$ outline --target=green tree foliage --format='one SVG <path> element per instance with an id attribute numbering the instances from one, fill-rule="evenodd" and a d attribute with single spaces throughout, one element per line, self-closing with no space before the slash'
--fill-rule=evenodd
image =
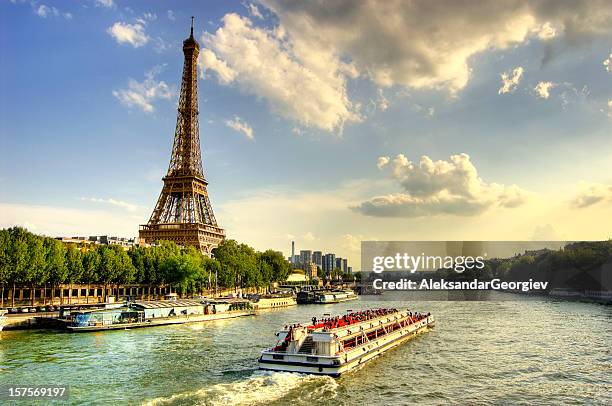
<path id="1" fill-rule="evenodd" d="M 67 250 L 66 257 L 66 262 L 68 270 L 68 275 L 67 279 L 69 283 L 74 283 L 83 282 L 84 280 L 83 275 L 84 277 L 83 255 L 80 250 L 73 246 L 69 246 Z"/>
<path id="2" fill-rule="evenodd" d="M 290 264 L 284 257 L 282 253 L 275 251 L 271 250 L 267 250 L 261 253 L 260 260 L 271 267 L 271 273 L 268 279 L 264 278 L 264 282 L 281 281 L 286 280 L 290 272 L 291 268 Z M 262 274 L 263 277 L 263 271 Z"/>
<path id="3" fill-rule="evenodd" d="M 66 246 L 57 240 L 49 238 L 45 238 L 44 243 L 46 254 L 45 261 L 46 267 L 46 271 L 49 276 L 50 281 L 55 284 L 65 283 L 68 278 L 68 269 L 66 263 Z"/>
<path id="4" fill-rule="evenodd" d="M 50 276 L 46 268 L 46 251 L 42 239 L 32 234 L 28 233 L 26 237 L 28 249 L 28 262 L 25 277 L 23 282 L 27 282 L 33 285 L 36 284 L 43 284 L 47 282 Z"/>
<path id="5" fill-rule="evenodd" d="M 215 282 L 222 287 L 244 287 L 267 286 L 270 282 L 284 281 L 290 271 L 290 266 L 281 253 L 270 250 L 259 253 L 249 246 L 232 240 L 223 241 L 214 251 L 214 258 L 207 257 L 192 247 L 183 248 L 171 242 L 163 241 L 151 247 L 132 247 L 128 251 L 119 246 L 108 246 L 66 245 L 58 240 L 35 235 L 20 227 L 0 230 L 0 283 L 3 287 L 15 284 L 41 285 L 47 283 L 54 285 L 65 283 L 79 283 L 113 285 L 134 283 L 156 285 L 171 285 L 182 293 L 199 291 L 212 286 Z"/>
<path id="6" fill-rule="evenodd" d="M 0 284 L 4 285 L 9 283 L 12 271 L 9 257 L 10 253 L 11 236 L 10 235 L 9 230 L 3 229 L 0 232 Z"/>
<path id="7" fill-rule="evenodd" d="M 98 281 L 98 272 L 100 261 L 100 255 L 99 250 L 96 249 L 86 250 L 82 256 L 83 270 L 82 281 L 85 283 L 94 283 Z"/>

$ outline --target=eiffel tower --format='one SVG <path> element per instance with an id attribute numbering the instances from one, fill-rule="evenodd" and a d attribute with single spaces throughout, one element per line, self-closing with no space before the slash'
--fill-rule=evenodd
<path id="1" fill-rule="evenodd" d="M 191 34 L 183 43 L 184 63 L 175 134 L 171 158 L 167 174 L 163 179 L 164 185 L 152 214 L 147 224 L 140 226 L 139 237 L 148 243 L 163 240 L 171 241 L 184 246 L 191 245 L 208 255 L 225 237 L 225 231 L 219 227 L 216 221 L 208 195 L 207 188 L 208 183 L 205 179 L 202 164 L 199 139 L 197 77 L 197 60 L 200 46 L 193 36 L 193 18 L 192 16 Z"/>

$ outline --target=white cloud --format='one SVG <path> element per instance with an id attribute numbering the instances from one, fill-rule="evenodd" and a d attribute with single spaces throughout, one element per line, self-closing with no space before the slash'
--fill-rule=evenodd
<path id="1" fill-rule="evenodd" d="M 386 111 L 388 108 L 390 104 L 388 100 L 384 95 L 384 90 L 380 88 L 377 90 L 378 96 L 376 103 L 377 108 L 382 111 Z"/>
<path id="2" fill-rule="evenodd" d="M 155 110 L 153 102 L 160 99 L 171 100 L 175 95 L 175 89 L 167 84 L 163 81 L 156 81 L 155 76 L 160 73 L 162 66 L 157 66 L 145 74 L 145 81 L 139 82 L 130 78 L 128 81 L 128 88 L 124 89 L 114 90 L 112 93 L 121 103 L 130 108 L 137 107 L 146 113 L 150 113 Z"/>
<path id="3" fill-rule="evenodd" d="M 176 19 L 174 12 L 171 10 L 167 10 L 167 18 L 172 21 L 175 21 Z"/>
<path id="4" fill-rule="evenodd" d="M 225 121 L 226 126 L 238 132 L 242 133 L 250 140 L 254 140 L 254 136 L 252 127 L 238 116 L 234 116 L 234 118 L 230 120 Z"/>
<path id="5" fill-rule="evenodd" d="M 22 204 L 0 203 L 0 211 L 2 215 L 0 219 L 0 227 L 10 227 L 16 225 L 23 225 L 32 231 L 40 234 L 52 236 L 76 236 L 105 235 L 110 234 L 129 237 L 138 235 L 138 225 L 146 223 L 147 219 L 147 212 L 133 212 L 122 210 L 82 209 Z"/>
<path id="6" fill-rule="evenodd" d="M 264 18 L 256 4 L 251 3 L 249 4 L 248 5 L 248 10 L 250 15 L 257 18 L 262 19 Z"/>
<path id="7" fill-rule="evenodd" d="M 611 29 L 610 19 L 612 10 L 605 0 L 568 2 L 509 0 L 502 2 L 458 2 L 453 0 L 421 1 L 379 1 L 373 0 L 357 1 L 349 0 L 296 2 L 289 0 L 263 0 L 262 3 L 278 16 L 280 25 L 291 39 L 295 52 L 307 54 L 326 55 L 326 59 L 348 60 L 359 75 L 369 78 L 381 87 L 399 85 L 415 88 L 440 88 L 455 92 L 465 87 L 470 77 L 469 60 L 476 55 L 489 50 L 499 50 L 526 43 L 531 38 L 548 39 L 554 36 L 568 38 L 576 44 L 579 37 L 608 34 Z"/>
<path id="8" fill-rule="evenodd" d="M 518 207 L 527 201 L 528 193 L 515 185 L 506 186 L 495 183 L 487 183 L 480 178 L 476 169 L 467 154 L 452 155 L 449 161 L 433 161 L 427 156 L 422 156 L 418 165 L 410 161 L 402 154 L 398 154 L 393 161 L 393 166 L 391 170 L 392 178 L 402 186 L 403 192 L 375 197 L 352 208 L 369 216 L 392 217 L 416 217 L 443 214 L 450 214 L 467 216 L 480 214 L 493 206 L 509 208 Z"/>
<path id="9" fill-rule="evenodd" d="M 603 64 L 607 72 L 612 72 L 612 52 L 603 62 Z"/>
<path id="10" fill-rule="evenodd" d="M 502 94 L 511 93 L 516 89 L 523 75 L 524 71 L 523 67 L 520 66 L 515 68 L 511 71 L 505 72 L 501 74 L 502 85 L 498 91 L 498 94 Z"/>
<path id="11" fill-rule="evenodd" d="M 129 43 L 136 48 L 143 46 L 151 39 L 146 35 L 144 25 L 141 21 L 134 24 L 119 22 L 117 22 L 106 30 L 119 44 Z"/>
<path id="12" fill-rule="evenodd" d="M 202 49 L 199 57 L 200 75 L 201 79 L 205 77 L 205 71 L 208 69 L 216 72 L 218 78 L 221 83 L 227 85 L 234 81 L 238 73 L 228 66 L 226 62 L 218 59 L 215 53 L 206 48 Z"/>
<path id="13" fill-rule="evenodd" d="M 313 233 L 309 231 L 303 235 L 302 239 L 307 242 L 312 242 L 316 240 L 316 238 Z"/>
<path id="14" fill-rule="evenodd" d="M 249 19 L 235 14 L 226 14 L 223 19 L 223 26 L 213 34 L 205 33 L 201 40 L 204 44 L 202 69 L 215 71 L 223 85 L 235 84 L 244 91 L 265 99 L 275 113 L 306 126 L 341 133 L 345 123 L 360 120 L 347 96 L 345 72 L 344 64 L 334 57 L 313 49 L 304 50 L 291 43 L 282 27 L 271 29 L 255 27 Z"/>
<path id="15" fill-rule="evenodd" d="M 572 205 L 577 208 L 584 208 L 601 203 L 612 203 L 612 185 L 606 185 L 599 183 L 593 183 L 589 184 L 583 184 L 580 192 L 572 202 Z"/>
<path id="16" fill-rule="evenodd" d="M 142 20 L 147 21 L 153 21 L 157 20 L 157 16 L 155 13 L 145 12 L 142 16 Z"/>
<path id="17" fill-rule="evenodd" d="M 533 30 L 537 35 L 539 39 L 546 40 L 551 39 L 557 36 L 557 30 L 549 23 L 551 22 L 546 22 L 539 27 L 538 27 Z"/>
<path id="18" fill-rule="evenodd" d="M 361 248 L 361 241 L 364 239 L 362 235 L 343 234 L 342 239 L 342 244 L 341 242 L 342 247 L 348 251 L 356 252 L 360 250 Z"/>
<path id="19" fill-rule="evenodd" d="M 95 3 L 97 7 L 110 8 L 114 8 L 116 7 L 114 1 L 112 0 L 95 0 Z"/>
<path id="20" fill-rule="evenodd" d="M 137 205 L 120 200 L 112 198 L 108 198 L 106 199 L 102 198 L 86 197 L 81 197 L 80 200 L 82 201 L 94 203 L 99 203 L 106 204 L 122 208 L 128 211 L 133 212 L 137 211 L 141 208 Z"/>
<path id="21" fill-rule="evenodd" d="M 49 6 L 44 4 L 38 4 L 33 2 L 31 4 L 33 11 L 34 9 L 35 14 L 42 18 L 55 17 L 63 17 L 68 20 L 71 20 L 73 17 L 72 13 L 68 12 L 62 12 L 57 8 L 53 6 Z"/>
<path id="22" fill-rule="evenodd" d="M 377 162 L 377 166 L 379 170 L 382 170 L 390 161 L 390 157 L 386 156 L 382 156 L 378 158 Z"/>
<path id="23" fill-rule="evenodd" d="M 533 90 L 535 91 L 537 96 L 544 99 L 548 99 L 550 95 L 550 89 L 551 89 L 556 86 L 556 84 L 552 82 L 546 81 L 548 82 L 544 82 L 540 81 Z"/>
<path id="24" fill-rule="evenodd" d="M 59 15 L 59 11 L 54 7 L 50 7 L 46 5 L 42 4 L 36 7 L 35 8 L 35 12 L 39 17 L 46 18 L 49 16 L 53 15 L 57 16 Z"/>

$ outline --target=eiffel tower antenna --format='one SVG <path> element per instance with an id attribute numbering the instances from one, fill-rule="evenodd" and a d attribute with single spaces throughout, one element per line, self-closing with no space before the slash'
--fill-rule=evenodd
<path id="1" fill-rule="evenodd" d="M 205 178 L 201 159 L 198 118 L 197 63 L 199 52 L 199 45 L 193 36 L 194 17 L 192 17 L 190 37 L 183 41 L 184 64 L 174 140 L 170 162 L 166 176 L 162 179 L 164 184 L 156 205 L 147 224 L 140 226 L 139 237 L 149 243 L 164 240 L 172 241 L 183 246 L 191 245 L 208 255 L 225 237 L 225 231 L 218 226 L 210 202 L 207 189 L 208 183 Z"/>

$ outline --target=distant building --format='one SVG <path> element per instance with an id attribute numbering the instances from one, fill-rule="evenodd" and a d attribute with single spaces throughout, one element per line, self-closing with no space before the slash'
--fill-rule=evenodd
<path id="1" fill-rule="evenodd" d="M 342 266 L 341 268 L 343 273 L 348 273 L 348 259 L 344 258 L 342 261 Z"/>
<path id="2" fill-rule="evenodd" d="M 338 256 L 335 260 L 335 269 L 339 269 L 342 270 L 342 264 L 343 258 L 339 257 Z"/>
<path id="3" fill-rule="evenodd" d="M 69 244 L 77 244 L 90 246 L 93 245 L 119 245 L 125 249 L 129 249 L 130 247 L 135 246 L 143 245 L 143 243 L 140 239 L 109 236 L 102 236 L 76 237 L 56 237 L 56 239 L 64 243 Z"/>
<path id="4" fill-rule="evenodd" d="M 291 244 L 291 257 L 290 262 L 293 263 L 295 256 L 295 241 L 292 241 Z"/>
<path id="5" fill-rule="evenodd" d="M 300 253 L 300 264 L 305 265 L 305 266 L 311 263 L 312 261 L 312 251 L 308 250 L 301 250 Z"/>
<path id="6" fill-rule="evenodd" d="M 307 275 L 310 279 L 315 278 L 317 278 L 318 274 L 318 266 L 313 262 L 311 262 L 307 268 L 306 271 Z"/>
<path id="7" fill-rule="evenodd" d="M 351 274 L 353 273 L 353 268 L 349 266 L 348 269 L 348 273 Z"/>
<path id="8" fill-rule="evenodd" d="M 330 273 L 335 267 L 335 265 L 336 255 L 332 253 L 328 253 L 323 256 L 322 265 L 322 270 L 326 273 Z"/>
<path id="9" fill-rule="evenodd" d="M 316 264 L 319 268 L 322 268 L 322 258 L 323 256 L 321 251 L 313 251 L 312 256 L 312 262 Z"/>
<path id="10" fill-rule="evenodd" d="M 89 240 L 89 237 L 56 237 L 55 239 L 67 244 L 80 244 L 89 245 L 96 244 L 97 242 Z"/>

